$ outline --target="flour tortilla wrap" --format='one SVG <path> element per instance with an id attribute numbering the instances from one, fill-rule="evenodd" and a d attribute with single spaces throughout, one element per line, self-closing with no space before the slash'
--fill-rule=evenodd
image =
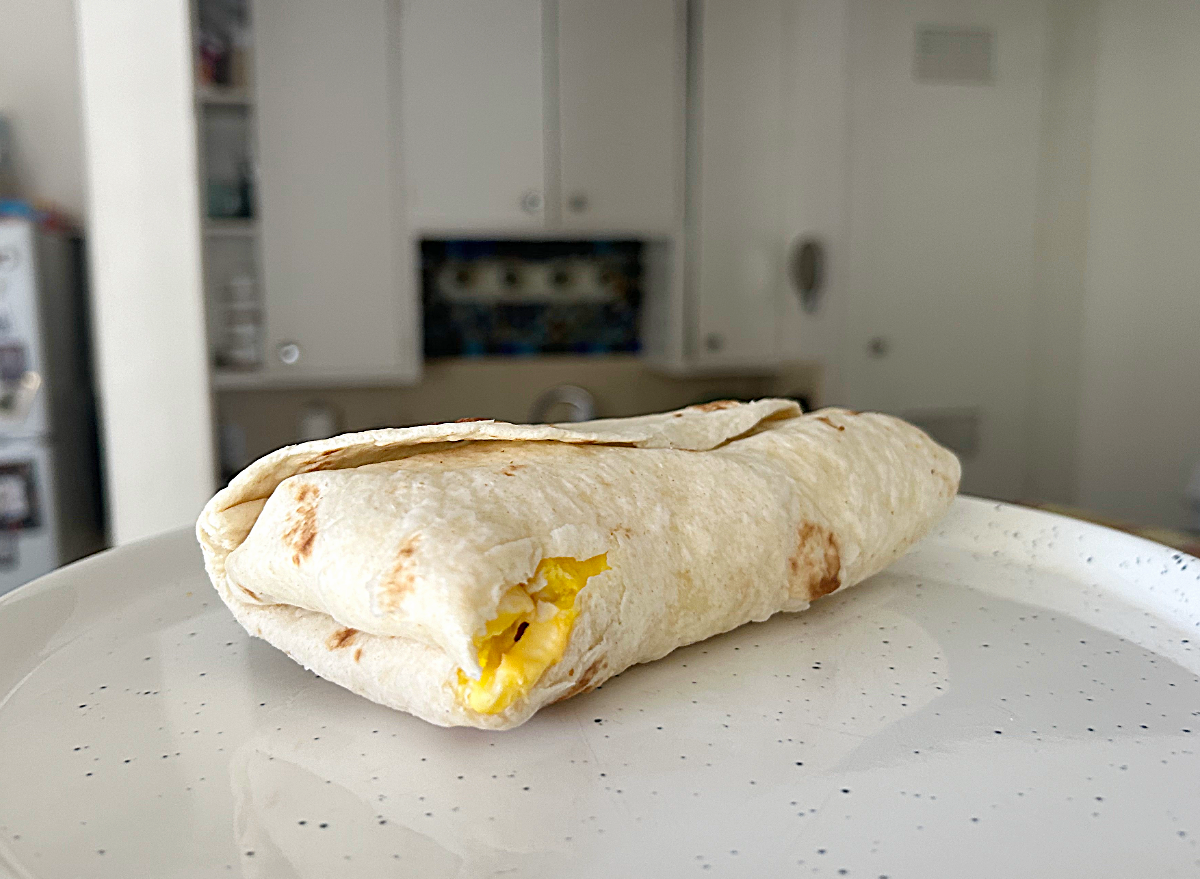
<path id="1" fill-rule="evenodd" d="M 865 579 L 901 555 L 946 512 L 959 484 L 958 460 L 913 426 L 889 416 L 828 409 L 803 416 L 792 401 L 767 399 L 745 404 L 721 402 L 650 416 L 559 426 L 478 421 L 370 431 L 281 449 L 252 464 L 209 502 L 196 525 L 209 576 L 240 624 L 318 674 L 374 701 L 440 724 L 502 729 L 520 725 L 546 704 L 592 689 L 632 665 L 657 659 L 677 648 L 782 611 L 802 611 L 815 599 Z M 536 589 L 542 560 L 603 560 L 575 597 L 565 649 L 516 701 L 495 713 L 476 711 L 464 700 L 461 688 L 480 678 L 481 638 L 511 591 Z"/>

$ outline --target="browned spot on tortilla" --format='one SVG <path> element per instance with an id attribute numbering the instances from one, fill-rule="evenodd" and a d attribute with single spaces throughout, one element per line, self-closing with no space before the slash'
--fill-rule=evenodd
<path id="1" fill-rule="evenodd" d="M 289 515 L 289 519 L 283 534 L 283 542 L 293 550 L 292 559 L 297 566 L 311 555 L 317 532 L 317 519 L 316 510 L 319 492 L 316 486 L 308 483 L 301 483 L 294 491 L 295 506 Z"/>
<path id="2" fill-rule="evenodd" d="M 513 476 L 517 470 L 523 469 L 526 465 L 513 463 L 511 463 L 502 470 L 502 474 L 508 476 Z"/>
<path id="3" fill-rule="evenodd" d="M 683 417 L 683 413 L 679 412 L 675 412 L 674 414 L 673 412 L 673 417 L 678 418 Z"/>
<path id="4" fill-rule="evenodd" d="M 603 660 L 599 659 L 583 672 L 573 687 L 555 701 L 561 701 L 582 693 L 586 693 L 600 685 L 602 681 L 596 678 L 603 673 Z"/>
<path id="5" fill-rule="evenodd" d="M 829 529 L 811 522 L 805 522 L 799 527 L 797 549 L 788 562 L 792 597 L 812 601 L 836 591 L 841 584 L 840 554 L 836 537 Z"/>
<path id="6" fill-rule="evenodd" d="M 362 647 L 357 647 L 354 653 L 354 660 L 356 663 L 360 661 L 362 656 L 363 651 Z"/>
<path id="7" fill-rule="evenodd" d="M 332 651 L 338 649 L 348 646 L 353 640 L 358 633 L 358 630 L 353 628 L 344 628 L 335 632 L 327 639 L 326 644 L 327 648 Z"/>
<path id="8" fill-rule="evenodd" d="M 739 401 L 725 399 L 727 400 L 719 400 L 693 406 L 692 409 L 703 412 L 708 412 L 722 410 L 739 406 Z"/>
<path id="9" fill-rule="evenodd" d="M 260 601 L 261 600 L 257 594 L 251 590 L 239 584 L 237 586 L 238 590 L 239 589 L 251 598 L 256 601 Z"/>
<path id="10" fill-rule="evenodd" d="M 846 414 L 854 416 L 858 416 L 862 414 L 859 410 L 845 410 Z"/>
<path id="11" fill-rule="evenodd" d="M 344 447 L 338 447 L 336 448 L 328 449 L 321 452 L 320 455 L 322 457 L 327 457 L 338 453 L 344 450 Z"/>
<path id="12" fill-rule="evenodd" d="M 483 417 L 469 417 L 467 418 L 462 418 L 458 419 L 453 423 L 465 423 L 485 421 L 489 421 L 490 419 Z"/>
<path id="13" fill-rule="evenodd" d="M 388 613 L 397 611 L 406 597 L 416 584 L 412 569 L 416 547 L 420 536 L 414 533 L 408 536 L 400 545 L 396 553 L 393 565 L 380 580 L 375 591 L 375 604 L 379 612 Z"/>
<path id="14" fill-rule="evenodd" d="M 816 416 L 816 420 L 817 420 L 839 431 L 844 431 L 845 427 L 842 425 L 838 425 L 833 422 L 826 416 Z"/>
<path id="15" fill-rule="evenodd" d="M 619 526 L 610 530 L 610 536 L 615 537 L 622 537 L 627 539 L 633 536 L 633 532 L 627 526 Z"/>

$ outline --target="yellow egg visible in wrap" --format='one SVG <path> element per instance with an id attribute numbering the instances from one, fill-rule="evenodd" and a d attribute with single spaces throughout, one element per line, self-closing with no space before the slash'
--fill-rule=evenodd
<path id="1" fill-rule="evenodd" d="M 531 582 L 512 587 L 501 599 L 495 616 L 487 625 L 485 632 L 475 639 L 478 661 L 482 671 L 479 680 L 471 680 L 460 668 L 455 692 L 460 703 L 479 713 L 494 714 L 501 712 L 527 693 L 547 669 L 562 657 L 578 612 L 575 607 L 576 597 L 590 578 L 608 569 L 606 554 L 584 560 L 562 557 L 542 559 Z"/>

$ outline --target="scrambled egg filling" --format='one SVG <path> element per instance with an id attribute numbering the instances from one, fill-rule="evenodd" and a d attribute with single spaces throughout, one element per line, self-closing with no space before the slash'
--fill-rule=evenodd
<path id="1" fill-rule="evenodd" d="M 511 588 L 500 600 L 496 617 L 487 624 L 486 631 L 475 639 L 478 661 L 482 671 L 480 679 L 474 682 L 460 668 L 456 692 L 459 702 L 482 714 L 498 714 L 528 692 L 546 670 L 561 658 L 577 615 L 574 599 L 590 578 L 608 569 L 605 554 L 580 561 L 567 557 L 546 558 L 541 561 L 531 581 Z"/>

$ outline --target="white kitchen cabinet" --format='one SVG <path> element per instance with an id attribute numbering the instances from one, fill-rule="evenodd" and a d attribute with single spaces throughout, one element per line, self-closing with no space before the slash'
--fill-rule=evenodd
<path id="1" fill-rule="evenodd" d="M 688 216 L 684 367 L 687 371 L 776 370 L 783 362 L 801 360 L 821 362 L 825 388 L 837 391 L 846 296 L 844 291 L 846 170 L 846 0 L 696 0 L 689 23 Z M 802 308 L 791 263 L 804 241 L 818 244 L 821 259 L 813 294 Z"/>
<path id="2" fill-rule="evenodd" d="M 561 171 L 560 206 L 563 228 L 575 230 L 618 230 L 668 234 L 676 228 L 682 216 L 682 176 L 684 133 L 685 6 L 675 0 L 558 0 L 558 116 Z"/>
<path id="3" fill-rule="evenodd" d="M 253 0 L 256 73 L 255 111 L 259 161 L 259 194 L 266 379 L 416 379 L 420 366 L 415 283 L 409 250 L 398 221 L 398 165 L 395 111 L 390 100 L 395 91 L 394 44 L 397 39 L 393 5 L 386 0 L 361 0 L 343 5 L 319 0 Z"/>
<path id="4" fill-rule="evenodd" d="M 401 7 L 400 37 L 402 148 L 406 171 L 405 206 L 412 227 L 423 230 L 507 231 L 542 227 L 546 184 L 543 120 L 543 0 L 404 0 Z"/>
<path id="5" fill-rule="evenodd" d="M 684 5 L 678 0 L 403 0 L 401 22 L 402 151 L 406 172 L 406 210 L 413 229 L 430 234 L 542 234 L 558 231 L 593 234 L 670 234 L 682 218 L 684 83 Z"/>
<path id="6" fill-rule="evenodd" d="M 688 288 L 692 322 L 687 346 L 689 366 L 700 369 L 773 367 L 778 359 L 775 328 L 780 298 L 787 294 L 785 260 L 788 241 L 784 226 L 783 201 L 787 187 L 784 165 L 784 13 L 787 0 L 744 0 L 738 3 L 698 2 L 691 32 L 693 54 L 689 137 L 692 162 L 689 177 L 692 219 L 688 239 Z"/>

